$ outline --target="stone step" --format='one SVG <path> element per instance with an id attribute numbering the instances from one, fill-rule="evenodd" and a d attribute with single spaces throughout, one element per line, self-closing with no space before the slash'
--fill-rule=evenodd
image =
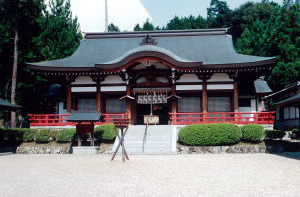
<path id="1" fill-rule="evenodd" d="M 146 137 L 146 143 L 143 145 L 144 141 L 145 127 L 144 125 L 131 125 L 125 137 L 125 147 L 128 154 L 168 154 L 172 153 L 173 146 L 174 142 L 173 138 L 174 138 L 173 126 L 165 125 L 161 126 L 161 125 L 154 126 L 152 125 L 148 127 L 148 129 Z M 119 142 L 117 138 L 116 140 L 113 149 L 113 153 L 116 148 Z M 122 153 L 121 147 L 118 152 L 118 153 Z M 144 145 L 144 150 L 143 152 L 143 147 Z"/>

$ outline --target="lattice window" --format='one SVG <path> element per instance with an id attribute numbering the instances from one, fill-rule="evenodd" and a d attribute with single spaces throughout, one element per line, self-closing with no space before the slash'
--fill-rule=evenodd
<path id="1" fill-rule="evenodd" d="M 107 98 L 106 101 L 106 113 L 125 113 L 126 109 L 126 102 L 125 100 L 121 100 L 118 98 Z"/>
<path id="2" fill-rule="evenodd" d="M 200 97 L 182 97 L 182 98 L 178 100 L 178 112 L 200 112 Z"/>
<path id="3" fill-rule="evenodd" d="M 230 105 L 231 101 L 230 103 L 230 97 L 208 97 L 208 111 L 211 112 L 230 112 L 230 107 L 231 109 Z"/>
<path id="4" fill-rule="evenodd" d="M 96 99 L 78 99 L 78 110 L 81 111 L 96 111 Z"/>

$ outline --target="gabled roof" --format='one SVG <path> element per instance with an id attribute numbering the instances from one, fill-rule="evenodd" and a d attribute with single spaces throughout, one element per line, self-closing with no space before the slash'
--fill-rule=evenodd
<path id="1" fill-rule="evenodd" d="M 277 103 L 275 104 L 278 105 L 291 104 L 292 103 L 299 102 L 299 106 L 300 104 L 300 93 L 297 94 L 284 100 Z"/>
<path id="2" fill-rule="evenodd" d="M 101 115 L 101 113 L 97 112 L 71 112 L 69 117 L 67 119 L 68 122 L 96 122 L 100 121 Z"/>
<path id="3" fill-rule="evenodd" d="M 185 30 L 173 31 L 126 32 L 118 33 L 87 33 L 74 54 L 68 58 L 50 61 L 34 63 L 29 63 L 30 69 L 43 70 L 59 70 L 63 71 L 78 70 L 85 70 L 90 71 L 96 68 L 101 69 L 108 69 L 115 68 L 134 58 L 139 54 L 150 56 L 155 56 L 160 54 L 163 59 L 167 58 L 170 61 L 180 67 L 190 67 L 191 64 L 201 67 L 211 67 L 246 66 L 256 66 L 276 63 L 276 58 L 252 56 L 239 54 L 235 52 L 232 41 L 231 35 L 226 34 L 227 29 L 222 29 Z M 149 38 L 154 42 L 142 44 L 144 39 Z"/>
<path id="4" fill-rule="evenodd" d="M 300 87 L 300 81 L 297 81 L 297 82 L 291 85 L 290 85 L 283 89 L 267 96 L 263 98 L 267 99 L 271 98 L 280 94 L 283 94 L 287 92 L 296 88 Z"/>
<path id="5" fill-rule="evenodd" d="M 16 109 L 21 108 L 21 106 L 14 104 L 11 103 L 7 101 L 2 99 L 1 97 L 0 99 L 0 109 L 11 109 L 15 110 Z"/>

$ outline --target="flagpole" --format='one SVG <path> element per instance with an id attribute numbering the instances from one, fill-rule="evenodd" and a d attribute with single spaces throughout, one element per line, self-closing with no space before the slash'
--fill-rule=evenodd
<path id="1" fill-rule="evenodd" d="M 107 0 L 105 0 L 105 32 L 108 32 L 108 9 Z"/>

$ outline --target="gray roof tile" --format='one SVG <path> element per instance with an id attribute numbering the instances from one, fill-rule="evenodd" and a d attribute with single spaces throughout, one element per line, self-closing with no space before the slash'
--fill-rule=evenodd
<path id="1" fill-rule="evenodd" d="M 265 80 L 259 79 L 255 81 L 254 82 L 255 90 L 257 94 L 260 94 L 271 93 L 272 91 L 269 86 L 267 82 Z"/>
<path id="2" fill-rule="evenodd" d="M 83 121 L 92 122 L 97 122 L 99 121 L 101 117 L 101 113 L 97 112 L 71 112 L 69 117 L 67 119 L 68 122 L 85 122 Z"/>
<path id="3" fill-rule="evenodd" d="M 85 39 L 80 42 L 80 46 L 74 54 L 68 58 L 50 61 L 35 63 L 28 63 L 31 65 L 45 67 L 62 67 L 85 68 L 94 68 L 96 64 L 100 64 L 105 70 L 105 64 L 114 63 L 120 61 L 130 54 L 141 51 L 158 51 L 169 56 L 174 59 L 181 62 L 203 62 L 204 65 L 218 64 L 232 64 L 247 63 L 270 60 L 275 59 L 268 57 L 262 57 L 238 54 L 234 49 L 231 35 L 223 34 L 191 34 L 192 30 L 178 35 L 169 31 L 169 36 L 159 32 L 153 32 L 155 33 L 148 32 L 151 36 L 157 42 L 157 46 L 145 45 L 147 46 L 140 46 L 144 33 L 137 34 L 136 32 L 134 36 L 129 36 L 131 33 L 122 33 L 120 37 L 111 37 L 101 36 L 90 39 Z"/>
<path id="4" fill-rule="evenodd" d="M 291 103 L 299 101 L 300 103 L 300 93 L 297 94 L 284 100 L 277 103 L 275 104 L 282 104 L 280 105 L 284 104 Z"/>

